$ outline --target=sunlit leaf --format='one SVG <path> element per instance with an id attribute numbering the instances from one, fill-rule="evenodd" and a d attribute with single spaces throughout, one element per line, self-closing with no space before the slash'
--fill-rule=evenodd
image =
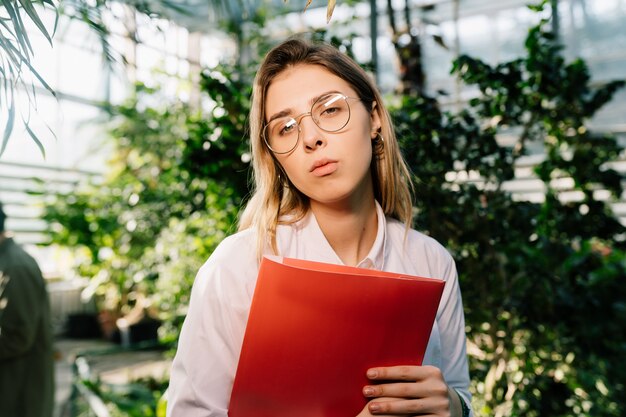
<path id="1" fill-rule="evenodd" d="M 32 52 L 26 31 L 23 25 L 19 12 L 19 10 L 14 8 L 11 0 L 2 0 L 2 4 L 7 12 L 13 25 L 13 30 L 9 29 L 9 33 L 13 35 L 20 45 L 23 50 L 27 53 L 30 51 Z M 10 43 L 13 43 L 8 39 L 6 40 Z"/>
<path id="2" fill-rule="evenodd" d="M 26 65 L 31 72 L 33 76 L 35 76 L 42 85 L 45 88 L 54 96 L 56 97 L 56 93 L 49 84 L 45 81 L 31 64 L 29 59 L 25 56 L 17 49 L 13 45 L 4 43 L 6 44 L 0 46 L 4 46 L 5 51 L 12 52 L 18 57 L 22 64 Z M 2 41 L 1 37 L 0 41 Z"/>
<path id="3" fill-rule="evenodd" d="M 16 49 L 9 43 L 4 40 L 6 39 L 0 36 L 0 47 L 6 52 L 6 56 L 10 64 L 8 68 L 11 75 L 16 75 L 16 79 L 18 78 L 21 71 L 22 55 L 18 53 L 18 54 L 15 53 Z"/>
<path id="4" fill-rule="evenodd" d="M 0 49 L 2 53 L 2 63 L 0 69 L 3 81 L 0 85 L 0 92 L 5 99 L 6 104 L 2 106 L 2 112 L 6 114 L 7 122 L 3 127 L 2 143 L 0 145 L 0 156 L 5 151 L 8 141 L 14 129 L 15 117 L 17 109 L 14 101 L 15 89 L 19 86 L 23 87 L 22 91 L 27 95 L 30 109 L 36 109 L 35 94 L 35 84 L 26 79 L 24 75 L 30 75 L 55 97 L 56 93 L 31 64 L 31 59 L 34 52 L 24 22 L 25 18 L 31 21 L 42 35 L 51 43 L 53 35 L 56 31 L 59 16 L 56 10 L 56 6 L 52 0 L 43 0 L 36 2 L 29 0 L 0 0 L 0 7 L 6 11 L 5 17 L 0 20 Z M 44 7 L 49 6 L 55 11 L 55 21 L 52 33 L 47 29 L 35 7 L 35 2 Z M 42 143 L 28 125 L 28 120 L 22 119 L 27 131 L 45 156 Z"/>
<path id="5" fill-rule="evenodd" d="M 40 31 L 46 38 L 52 44 L 52 39 L 45 26 L 41 20 L 36 10 L 33 6 L 32 1 L 26 0 L 18 0 L 24 9 L 27 14 Z"/>
<path id="6" fill-rule="evenodd" d="M 334 0 L 328 0 L 327 11 L 327 23 L 329 23 L 332 17 L 333 12 L 336 4 L 336 1 Z"/>

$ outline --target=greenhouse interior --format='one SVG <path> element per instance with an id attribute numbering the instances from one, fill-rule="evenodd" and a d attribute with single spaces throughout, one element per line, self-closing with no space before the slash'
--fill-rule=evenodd
<path id="1" fill-rule="evenodd" d="M 53 359 L 53 408 L 43 414 L 24 413 L 23 417 L 103 417 L 176 416 L 170 378 L 197 273 L 224 239 L 236 233 L 252 191 L 255 133 L 252 91 L 259 66 L 274 46 L 292 37 L 330 44 L 359 64 L 380 91 L 412 186 L 410 227 L 438 241 L 450 254 L 458 272 L 469 374 L 468 405 L 460 394 L 459 416 L 606 417 L 626 414 L 626 228 L 626 0 L 374 0 L 154 1 L 6 0 L 0 6 L 0 127 L 0 208 L 7 216 L 1 232 L 34 257 L 45 282 Z M 0 249 L 0 384 L 0 397 L 15 396 L 1 370 L 18 361 L 9 353 L 11 329 L 11 279 L 3 279 Z M 192 415 L 227 415 L 207 409 Z M 297 129 L 310 122 L 292 116 Z M 274 153 L 274 164 L 286 157 Z M 303 416 L 336 416 L 320 412 Z"/>

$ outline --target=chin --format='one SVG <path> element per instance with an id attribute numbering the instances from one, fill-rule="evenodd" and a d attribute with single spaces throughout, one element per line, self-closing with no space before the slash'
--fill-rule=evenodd
<path id="1" fill-rule="evenodd" d="M 330 205 L 339 204 L 345 202 L 350 201 L 354 194 L 349 192 L 329 191 L 314 194 L 322 194 L 320 195 L 313 195 L 309 198 L 319 204 Z"/>

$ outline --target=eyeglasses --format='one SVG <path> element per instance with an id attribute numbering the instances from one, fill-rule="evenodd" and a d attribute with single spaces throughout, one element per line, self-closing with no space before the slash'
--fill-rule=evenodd
<path id="1" fill-rule="evenodd" d="M 312 106 L 310 112 L 304 113 L 295 117 L 286 116 L 275 119 L 265 126 L 263 132 L 263 138 L 270 150 L 277 154 L 285 154 L 294 150 L 298 143 L 301 130 L 300 125 L 298 121 L 307 116 L 311 116 L 314 123 L 321 129 L 327 132 L 336 132 L 344 128 L 348 123 L 350 119 L 350 107 L 348 103 L 348 99 L 360 100 L 337 93 L 333 93 L 320 97 Z"/>

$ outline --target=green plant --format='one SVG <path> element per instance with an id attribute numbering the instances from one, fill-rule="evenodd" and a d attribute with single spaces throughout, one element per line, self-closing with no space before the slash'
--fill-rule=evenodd
<path id="1" fill-rule="evenodd" d="M 98 380 L 88 380 L 82 381 L 89 390 L 102 399 L 107 406 L 108 411 L 112 417 L 154 417 L 158 416 L 158 404 L 160 399 L 168 384 L 168 380 L 159 380 L 152 378 L 141 378 L 126 384 L 108 384 Z M 91 415 L 86 409 L 86 415 Z"/>
<path id="2" fill-rule="evenodd" d="M 0 56 L 0 98 L 2 113 L 6 112 L 6 123 L 3 127 L 3 136 L 0 142 L 0 157 L 4 153 L 15 124 L 18 107 L 16 103 L 17 88 L 21 86 L 27 95 L 29 105 L 33 106 L 35 98 L 34 79 L 54 96 L 55 92 L 39 74 L 31 64 L 31 59 L 35 52 L 32 47 L 24 22 L 32 22 L 40 33 L 51 43 L 55 28 L 51 32 L 42 21 L 38 9 L 48 8 L 54 11 L 58 19 L 56 4 L 50 0 L 33 1 L 29 0 L 1 0 L 0 5 L 0 48 L 3 52 Z M 29 127 L 29 119 L 22 116 L 22 122 L 27 132 L 40 149 L 41 153 L 45 156 L 45 151 L 42 144 L 33 130 Z"/>
<path id="3" fill-rule="evenodd" d="M 623 176 L 611 168 L 610 163 L 622 150 L 612 136 L 593 134 L 585 125 L 625 82 L 615 81 L 598 88 L 590 87 L 588 68 L 581 59 L 566 63 L 559 44 L 549 27 L 549 19 L 544 19 L 527 33 L 525 57 L 493 66 L 463 55 L 454 63 L 454 70 L 466 83 L 477 87 L 481 94 L 470 101 L 468 108 L 457 114 L 442 113 L 434 99 L 415 94 L 406 96 L 395 114 L 405 155 L 413 170 L 417 186 L 417 225 L 448 246 L 457 261 L 465 303 L 475 408 L 480 416 L 618 416 L 624 414 L 624 367 L 611 366 L 626 354 L 626 341 L 620 328 L 625 324 L 623 278 L 626 274 L 625 230 L 612 213 L 607 201 L 598 198 L 597 190 L 608 190 L 613 198 L 621 196 Z M 506 182 L 513 178 L 516 162 L 531 144 L 544 147 L 545 157 L 534 172 L 545 185 L 545 201 L 539 204 L 520 201 L 506 191 Z M 499 145 L 497 136 L 504 132 L 517 138 L 512 148 Z M 567 182 L 577 199 L 565 201 L 559 184 Z M 533 9 L 543 10 L 544 4 Z"/>
<path id="4" fill-rule="evenodd" d="M 607 201 L 599 199 L 598 188 L 606 190 L 619 197 L 623 176 L 611 169 L 610 161 L 623 151 L 611 136 L 592 134 L 585 124 L 624 82 L 615 82 L 599 88 L 590 88 L 588 71 L 582 60 L 566 63 L 545 19 L 528 33 L 525 57 L 493 66 L 463 55 L 454 63 L 454 71 L 480 92 L 467 108 L 456 114 L 443 112 L 435 99 L 418 94 L 418 88 L 399 98 L 393 114 L 405 156 L 411 166 L 418 191 L 415 202 L 417 228 L 426 231 L 449 248 L 457 261 L 465 303 L 475 411 L 481 416 L 619 416 L 624 414 L 625 368 L 618 366 L 626 347 L 622 329 L 626 319 L 624 276 L 626 272 L 624 228 L 611 213 Z M 101 183 L 61 197 L 48 208 L 56 242 L 82 247 L 89 256 L 81 268 L 84 274 L 103 278 L 98 289 L 105 294 L 110 287 L 123 307 L 133 291 L 142 291 L 163 308 L 159 314 L 167 320 L 161 335 L 168 340 L 175 340 L 195 271 L 230 228 L 246 192 L 247 168 L 245 121 L 248 107 L 249 76 L 225 67 L 204 73 L 203 89 L 215 107 L 201 114 L 181 103 L 163 99 L 158 92 L 140 86 L 136 98 L 113 112 L 117 123 L 111 134 L 117 148 L 111 174 Z M 507 181 L 513 179 L 517 163 L 530 145 L 544 147 L 545 159 L 536 167 L 536 176 L 546 185 L 543 203 L 522 202 L 506 191 Z M 579 200 L 563 201 L 559 182 L 568 181 Z M 500 134 L 517 135 L 514 147 L 501 146 Z"/>
<path id="5" fill-rule="evenodd" d="M 157 316 L 164 321 L 169 333 L 176 335 L 176 326 L 182 319 L 187 298 L 195 273 L 227 231 L 232 230 L 238 208 L 246 192 L 247 170 L 248 161 L 245 157 L 246 142 L 244 130 L 249 88 L 232 73 L 214 69 L 203 74 L 202 83 L 212 104 L 208 110 L 194 109 L 179 101 L 164 100 L 159 91 L 139 85 L 135 96 L 122 106 L 111 108 L 113 119 L 111 133 L 115 148 L 114 156 L 110 163 L 111 170 L 101 183 L 85 184 L 69 194 L 61 194 L 46 207 L 45 219 L 50 223 L 50 243 L 73 247 L 84 254 L 77 268 L 80 275 L 89 277 L 102 309 L 112 311 L 114 316 L 126 315 L 138 301 L 145 303 L 146 310 L 153 311 L 158 300 Z"/>

